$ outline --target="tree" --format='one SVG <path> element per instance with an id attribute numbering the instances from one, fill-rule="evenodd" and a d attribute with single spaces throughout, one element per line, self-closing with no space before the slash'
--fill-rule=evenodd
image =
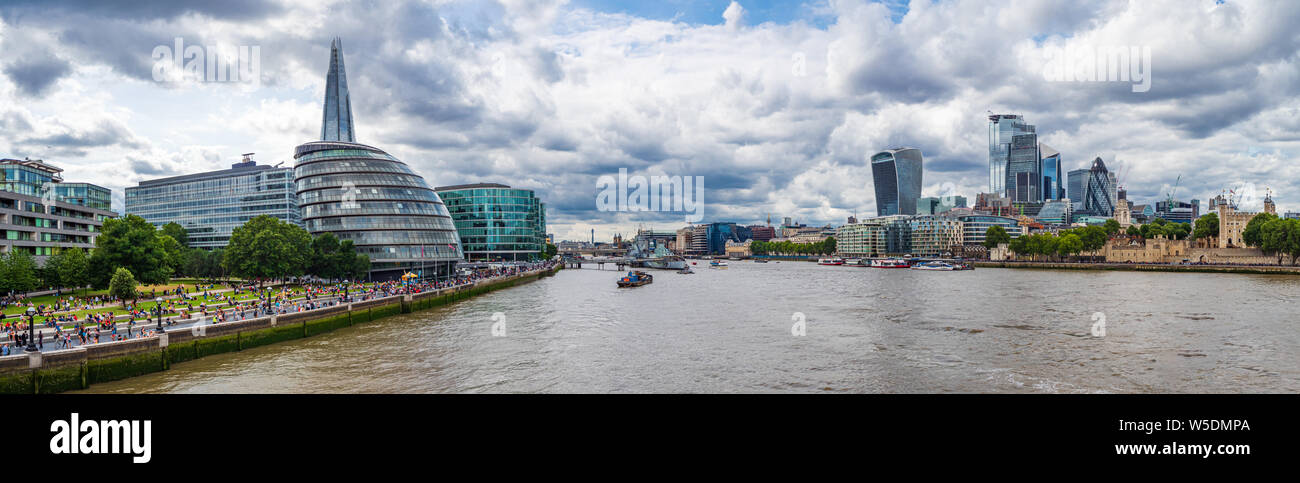
<path id="1" fill-rule="evenodd" d="M 555 244 L 547 243 L 544 250 L 544 259 L 548 260 L 554 258 L 558 253 L 558 248 Z M 766 242 L 760 242 L 756 241 L 750 245 L 757 244 L 762 244 Z M 752 252 L 752 245 L 751 250 Z"/>
<path id="2" fill-rule="evenodd" d="M 1219 219 L 1217 213 L 1210 213 L 1200 217 L 1196 220 L 1192 234 L 1192 239 L 1203 239 L 1219 237 Z"/>
<path id="3" fill-rule="evenodd" d="M 185 247 L 178 241 L 171 236 L 160 232 L 158 236 L 158 241 L 165 254 L 165 260 L 164 262 L 172 274 L 181 274 L 185 266 Z"/>
<path id="4" fill-rule="evenodd" d="M 1121 227 L 1118 221 L 1113 219 L 1107 219 L 1104 224 L 1103 227 L 1108 236 L 1113 236 L 1121 231 Z"/>
<path id="5" fill-rule="evenodd" d="M 984 243 L 984 247 L 992 249 L 1002 243 L 1011 243 L 1011 237 L 1002 226 L 992 225 L 986 231 L 986 239 Z"/>
<path id="6" fill-rule="evenodd" d="M 350 275 L 352 280 L 355 281 L 365 279 L 370 267 L 370 260 L 368 255 L 360 254 L 362 255 L 356 255 L 354 261 Z"/>
<path id="7" fill-rule="evenodd" d="M 1075 234 L 1071 233 L 1060 237 L 1059 241 L 1057 244 L 1057 251 L 1062 256 L 1068 256 L 1076 254 L 1083 250 L 1083 241 L 1081 237 Z"/>
<path id="8" fill-rule="evenodd" d="M 96 247 L 90 258 L 91 276 L 92 283 L 98 288 L 107 287 L 116 268 L 127 268 L 139 282 L 160 284 L 167 282 L 172 272 L 167 262 L 167 254 L 161 244 L 153 225 L 137 215 L 127 215 L 122 218 L 105 220 L 100 234 L 95 240 Z"/>
<path id="9" fill-rule="evenodd" d="M 1130 225 L 1126 230 L 1126 235 L 1136 237 L 1141 237 L 1141 230 L 1135 225 Z"/>
<path id="10" fill-rule="evenodd" d="M 1267 253 L 1274 253 L 1279 255 L 1279 265 L 1282 260 L 1282 256 L 1290 256 L 1292 265 L 1296 264 L 1297 259 L 1300 255 L 1300 220 L 1290 219 L 1284 219 L 1275 217 L 1260 227 L 1261 249 Z"/>
<path id="11" fill-rule="evenodd" d="M 59 279 L 62 286 L 72 287 L 74 291 L 78 288 L 82 288 L 89 284 L 89 261 L 84 250 L 77 248 L 66 248 L 61 250 L 46 263 L 55 262 L 55 268 L 59 273 Z"/>
<path id="12" fill-rule="evenodd" d="M 36 263 L 32 255 L 25 251 L 11 248 L 10 252 L 0 261 L 0 290 L 16 293 L 25 293 L 34 290 L 38 284 Z"/>
<path id="13" fill-rule="evenodd" d="M 822 249 L 821 253 L 826 254 L 832 254 L 836 252 L 837 246 L 837 240 L 833 237 L 828 237 L 822 241 Z"/>
<path id="14" fill-rule="evenodd" d="M 223 266 L 233 274 L 246 278 L 264 279 L 303 275 L 307 270 L 311 254 L 311 237 L 304 229 L 267 215 L 260 215 L 250 220 L 243 225 L 234 229 L 223 257 Z"/>
<path id="15" fill-rule="evenodd" d="M 126 300 L 137 297 L 136 288 L 137 283 L 131 272 L 125 268 L 118 268 L 111 278 L 109 285 L 109 295 L 121 301 L 124 307 Z"/>
<path id="16" fill-rule="evenodd" d="M 1086 226 L 1073 231 L 1078 235 L 1082 242 L 1082 251 L 1091 252 L 1102 249 L 1105 245 L 1108 238 L 1105 228 L 1098 226 Z"/>
<path id="17" fill-rule="evenodd" d="M 327 232 L 312 240 L 312 257 L 308 271 L 312 275 L 326 279 L 342 278 L 343 274 L 347 272 L 351 264 L 339 266 L 340 246 L 339 241 L 335 235 Z"/>
<path id="18" fill-rule="evenodd" d="M 169 222 L 161 228 L 161 235 L 170 236 L 182 246 L 188 248 L 188 233 L 182 226 L 174 222 Z"/>
<path id="19" fill-rule="evenodd" d="M 1275 214 L 1266 213 L 1260 213 L 1252 218 L 1247 224 L 1245 228 L 1242 232 L 1242 241 L 1246 246 L 1263 247 L 1263 242 L 1261 230 L 1264 225 L 1278 218 Z"/>

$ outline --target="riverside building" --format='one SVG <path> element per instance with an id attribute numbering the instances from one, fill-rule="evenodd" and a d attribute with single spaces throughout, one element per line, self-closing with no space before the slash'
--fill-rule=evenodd
<path id="1" fill-rule="evenodd" d="M 294 185 L 304 227 L 314 236 L 330 232 L 341 240 L 352 240 L 359 254 L 367 255 L 371 260 L 370 278 L 384 280 L 395 279 L 410 271 L 428 279 L 450 276 L 463 255 L 455 226 L 448 210 L 438 195 L 423 178 L 397 158 L 376 147 L 356 143 L 340 39 L 332 42 L 322 126 L 322 140 L 305 143 L 295 149 Z"/>
<path id="2" fill-rule="evenodd" d="M 125 190 L 125 213 L 140 216 L 158 228 L 170 223 L 176 223 L 186 230 L 189 247 L 209 249 L 222 248 L 228 245 L 232 231 L 254 217 L 266 215 L 297 225 L 301 223 L 293 181 L 293 169 L 258 164 L 246 153 L 241 162 L 232 164 L 230 169 L 143 181 Z"/>
<path id="3" fill-rule="evenodd" d="M 71 247 L 89 249 L 94 248 L 94 240 L 100 232 L 104 221 L 117 215 L 111 211 L 111 190 L 89 183 L 68 183 L 63 181 L 62 169 L 38 160 L 0 159 L 0 254 L 21 251 L 33 255 L 40 264 L 57 249 Z"/>
<path id="4" fill-rule="evenodd" d="M 507 260 L 512 261 L 535 260 L 543 256 L 546 244 L 546 228 L 545 205 L 537 198 L 532 190 L 513 188 L 507 185 L 492 183 L 471 184 L 439 187 L 433 189 L 442 200 L 451 216 L 460 238 L 461 247 L 466 260 L 477 261 Z"/>

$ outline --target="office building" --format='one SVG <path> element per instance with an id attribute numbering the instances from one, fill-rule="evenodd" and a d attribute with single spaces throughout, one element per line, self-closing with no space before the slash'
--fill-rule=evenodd
<path id="1" fill-rule="evenodd" d="M 61 248 L 92 249 L 105 220 L 117 216 L 111 209 L 111 190 L 89 183 L 64 183 L 62 169 L 39 160 L 0 159 L 0 253 L 23 251 L 34 256 L 38 264 L 43 264 L 46 258 Z"/>
<path id="2" fill-rule="evenodd" d="M 878 217 L 901 214 L 912 215 L 916 214 L 916 209 L 922 186 L 922 152 L 917 148 L 896 148 L 877 153 L 871 157 L 871 163 Z"/>
<path id="3" fill-rule="evenodd" d="M 964 236 L 964 223 L 957 218 L 941 215 L 920 215 L 911 218 L 908 222 L 910 227 L 911 245 L 911 253 L 916 256 L 925 257 L 932 257 L 951 256 L 953 248 L 963 244 Z"/>
<path id="4" fill-rule="evenodd" d="M 1041 161 L 1036 134 L 1031 133 L 1013 136 L 1007 160 L 1006 196 L 1016 203 L 1039 203 L 1042 198 L 1042 176 Z"/>
<path id="5" fill-rule="evenodd" d="M 967 198 L 956 195 L 951 196 L 935 197 L 924 197 L 919 199 L 916 214 L 921 215 L 931 215 L 944 213 L 957 208 L 967 208 Z"/>
<path id="6" fill-rule="evenodd" d="M 1041 167 L 1043 183 L 1042 192 L 1042 201 L 1066 199 L 1066 193 L 1062 160 L 1060 152 L 1045 144 L 1040 143 L 1038 149 L 1042 158 Z"/>
<path id="7" fill-rule="evenodd" d="M 539 259 L 545 249 L 546 229 L 545 205 L 537 198 L 532 190 L 512 188 L 504 184 L 481 183 L 439 187 L 434 189 L 445 205 L 455 224 L 466 260 L 507 260 L 514 261 Z"/>
<path id="8" fill-rule="evenodd" d="M 1035 127 L 1026 123 L 1023 116 L 1011 114 L 997 114 L 988 116 L 989 124 L 989 155 L 990 177 L 990 192 L 1006 196 L 1007 190 L 1008 166 L 1012 143 L 1015 136 L 1035 133 Z"/>
<path id="9" fill-rule="evenodd" d="M 293 168 L 283 168 L 257 164 L 248 153 L 229 169 L 143 181 L 125 190 L 125 213 L 139 216 L 159 228 L 169 223 L 176 223 L 186 230 L 189 246 L 207 249 L 220 248 L 228 245 L 232 231 L 254 217 L 266 215 L 297 225 L 301 225 L 293 179 Z"/>
<path id="10" fill-rule="evenodd" d="M 981 245 L 986 241 L 988 229 L 994 226 L 1001 226 L 1011 238 L 1016 238 L 1024 234 L 1024 229 L 1015 218 L 975 213 L 971 214 L 959 215 L 954 218 L 962 223 L 962 240 L 965 245 Z"/>
<path id="11" fill-rule="evenodd" d="M 1083 192 L 1083 207 L 1080 214 L 1102 217 L 1108 217 L 1112 215 L 1117 201 L 1117 189 L 1115 175 L 1108 171 L 1101 157 L 1096 157 L 1088 171 L 1088 176 Z"/>
<path id="12" fill-rule="evenodd" d="M 1073 203 L 1067 199 L 1045 201 L 1034 218 L 1040 222 L 1049 225 L 1068 225 L 1072 222 L 1073 208 Z"/>
<path id="13" fill-rule="evenodd" d="M 336 39 L 332 45 L 321 141 L 308 142 L 295 148 L 294 183 L 304 227 L 314 236 L 324 233 L 332 233 L 341 240 L 352 240 L 359 254 L 368 255 L 371 263 L 369 278 L 385 280 L 398 278 L 409 271 L 430 279 L 450 276 L 463 256 L 456 227 L 447 208 L 438 195 L 423 178 L 397 158 L 376 147 L 352 142 L 354 127 L 347 91 L 341 42 Z"/>
<path id="14" fill-rule="evenodd" d="M 1155 208 L 1155 217 L 1163 219 L 1170 222 L 1183 223 L 1193 223 L 1200 216 L 1199 207 L 1199 200 L 1194 199 L 1189 202 L 1184 202 L 1173 200 L 1172 204 L 1167 200 L 1163 200 L 1157 201 Z"/>

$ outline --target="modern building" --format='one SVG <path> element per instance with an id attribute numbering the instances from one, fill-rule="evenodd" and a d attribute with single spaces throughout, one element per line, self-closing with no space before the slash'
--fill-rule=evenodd
<path id="1" fill-rule="evenodd" d="M 117 216 L 111 209 L 111 190 L 89 183 L 64 183 L 62 176 L 62 169 L 39 160 L 0 159 L 0 253 L 25 252 L 34 256 L 38 264 L 43 264 L 46 258 L 61 248 L 92 249 L 105 220 Z"/>
<path id="2" fill-rule="evenodd" d="M 1067 196 L 1070 201 L 1074 203 L 1081 209 L 1084 197 L 1085 188 L 1087 183 L 1089 172 L 1088 168 L 1069 171 L 1067 175 Z"/>
<path id="3" fill-rule="evenodd" d="M 1169 200 L 1163 200 L 1157 201 L 1155 208 L 1155 216 L 1170 222 L 1183 223 L 1193 223 L 1200 216 L 1199 207 L 1199 200 L 1194 199 L 1189 202 L 1185 202 L 1173 200 L 1171 204 Z"/>
<path id="4" fill-rule="evenodd" d="M 1013 136 L 1007 159 L 1006 195 L 1017 203 L 1037 203 L 1042 201 L 1042 171 L 1041 162 L 1036 133 L 1027 133 Z"/>
<path id="5" fill-rule="evenodd" d="M 922 186 L 922 152 L 915 148 L 896 148 L 877 153 L 871 157 L 871 163 L 878 216 L 885 216 L 901 214 L 912 215 L 916 214 L 916 209 Z"/>
<path id="6" fill-rule="evenodd" d="M 1067 225 L 1071 223 L 1073 213 L 1071 200 L 1063 199 L 1045 201 L 1042 207 L 1034 218 L 1042 223 L 1050 225 Z"/>
<path id="7" fill-rule="evenodd" d="M 951 256 L 954 247 L 962 245 L 964 240 L 964 223 L 957 218 L 941 215 L 919 215 L 908 220 L 910 226 L 911 244 L 911 253 L 916 256 L 931 257 Z"/>
<path id="8" fill-rule="evenodd" d="M 837 255 L 850 258 L 862 258 L 909 254 L 911 247 L 911 234 L 909 222 L 910 216 L 901 215 L 864 219 L 855 224 L 842 225 L 835 232 Z"/>
<path id="9" fill-rule="evenodd" d="M 546 226 L 545 205 L 537 198 L 532 190 L 512 188 L 504 184 L 481 183 L 439 187 L 433 189 L 444 203 L 454 222 L 460 237 L 461 247 L 466 260 L 504 260 L 517 261 L 538 259 L 543 256 L 546 243 Z"/>
<path id="10" fill-rule="evenodd" d="M 456 227 L 447 208 L 438 195 L 425 180 L 399 159 L 378 148 L 352 142 L 354 125 L 351 113 L 340 41 L 336 39 L 332 45 L 321 141 L 308 142 L 295 148 L 294 184 L 304 226 L 313 236 L 330 232 L 341 240 L 352 240 L 359 254 L 367 255 L 371 261 L 370 278 L 384 280 L 396 278 L 407 272 L 431 278 L 450 276 L 463 255 Z"/>
<path id="11" fill-rule="evenodd" d="M 758 241 L 769 241 L 774 238 L 776 238 L 776 229 L 770 226 L 762 225 L 751 225 L 747 227 L 750 231 L 753 240 Z"/>
<path id="12" fill-rule="evenodd" d="M 1042 158 L 1040 163 L 1043 181 L 1042 192 L 1042 201 L 1066 199 L 1066 193 L 1062 160 L 1060 152 L 1045 144 L 1040 143 L 1038 149 Z"/>
<path id="13" fill-rule="evenodd" d="M 266 215 L 297 225 L 301 225 L 296 195 L 293 184 L 293 169 L 257 164 L 249 153 L 229 169 L 143 181 L 125 190 L 125 213 L 140 216 L 158 228 L 175 222 L 187 230 L 188 246 L 209 249 L 225 247 L 229 242 L 232 231 L 254 217 Z"/>
<path id="14" fill-rule="evenodd" d="M 953 196 L 931 197 L 924 197 L 919 199 L 918 202 L 916 214 L 921 215 L 931 215 L 944 213 L 956 208 L 967 208 L 967 200 L 964 196 L 952 195 Z"/>
<path id="15" fill-rule="evenodd" d="M 989 116 L 989 154 L 990 176 L 990 192 L 1002 195 L 1007 195 L 1008 166 L 1012 143 L 1015 136 L 1035 133 L 1035 126 L 1027 124 L 1022 115 L 1008 114 L 995 114 Z"/>
<path id="16" fill-rule="evenodd" d="M 1097 156 L 1088 172 L 1087 182 L 1083 194 L 1083 208 L 1080 214 L 1102 217 L 1108 217 L 1112 215 L 1117 201 L 1117 189 L 1115 175 L 1108 170 L 1101 158 Z"/>
<path id="17" fill-rule="evenodd" d="M 742 242 L 752 239 L 752 234 L 747 227 L 734 223 L 716 222 L 699 226 L 703 229 L 703 233 L 696 231 L 692 238 L 692 244 L 696 249 L 703 248 L 702 254 L 713 255 L 724 255 L 727 241 Z M 703 241 L 696 240 L 701 234 L 703 235 Z"/>
<path id="18" fill-rule="evenodd" d="M 980 214 L 959 215 L 955 218 L 962 222 L 963 235 L 962 240 L 965 245 L 982 245 L 987 238 L 987 230 L 993 226 L 1000 226 L 1013 238 L 1017 238 L 1025 233 L 1025 227 L 1021 226 L 1016 218 Z"/>

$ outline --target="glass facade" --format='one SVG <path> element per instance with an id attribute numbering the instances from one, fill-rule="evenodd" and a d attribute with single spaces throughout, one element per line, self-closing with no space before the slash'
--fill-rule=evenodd
<path id="1" fill-rule="evenodd" d="M 871 163 L 878 216 L 886 216 L 902 214 L 915 215 L 922 186 L 922 152 L 914 148 L 899 148 L 881 152 L 871 156 Z"/>
<path id="2" fill-rule="evenodd" d="M 158 227 L 174 222 L 186 229 L 189 240 L 189 246 L 208 249 L 224 247 L 228 244 L 232 231 L 254 217 L 268 215 L 293 224 L 302 225 L 293 183 L 293 169 L 261 166 L 246 158 L 243 162 L 232 165 L 231 169 L 139 182 L 138 186 L 127 188 L 125 193 L 126 213 L 138 215 Z"/>
<path id="3" fill-rule="evenodd" d="M 1042 172 L 1041 163 L 1036 134 L 1031 133 L 1013 136 L 1007 164 L 1006 196 L 1016 203 L 1038 203 L 1042 200 L 1041 186 Z"/>
<path id="4" fill-rule="evenodd" d="M 1063 199 L 1067 196 L 1064 186 L 1061 156 L 1059 152 L 1047 145 L 1039 143 L 1039 152 L 1042 157 L 1041 166 L 1043 184 L 1042 189 L 1043 196 L 1042 201 Z"/>
<path id="5" fill-rule="evenodd" d="M 475 184 L 435 188 L 436 195 L 442 199 L 455 224 L 466 260 L 533 260 L 541 258 L 545 249 L 546 229 L 545 206 L 531 190 L 511 188 L 500 184 Z"/>
<path id="6" fill-rule="evenodd" d="M 343 240 L 352 240 L 360 253 L 370 256 L 372 279 L 393 279 L 408 271 L 427 277 L 447 276 L 462 257 L 460 238 L 450 212 L 441 199 L 409 166 L 378 148 L 354 143 L 318 141 L 298 146 L 295 153 L 294 184 L 304 226 L 313 236 L 328 232 Z"/>
<path id="7" fill-rule="evenodd" d="M 321 140 L 349 142 L 355 142 L 354 127 L 350 105 L 350 97 L 347 84 L 340 38 L 335 38 L 331 44 L 331 52 L 329 68 L 327 74 L 326 94 L 323 113 Z"/>
<path id="8" fill-rule="evenodd" d="M 1083 192 L 1083 209 L 1079 214 L 1107 217 L 1112 216 L 1117 200 L 1117 187 L 1114 175 L 1108 171 L 1100 157 L 1097 157 L 1088 172 L 1087 182 Z"/>
<path id="9" fill-rule="evenodd" d="M 0 252 L 21 251 L 34 255 L 39 263 L 59 249 L 73 247 L 91 250 L 104 221 L 117 215 L 110 210 L 111 190 L 89 183 L 63 183 L 61 169 L 38 160 L 0 159 Z"/>
<path id="10" fill-rule="evenodd" d="M 1015 136 L 1035 133 L 1035 126 L 1027 124 L 1021 115 L 1004 114 L 989 115 L 989 152 L 990 174 L 990 192 L 1005 195 L 1007 191 L 1008 166 L 1012 143 Z"/>

